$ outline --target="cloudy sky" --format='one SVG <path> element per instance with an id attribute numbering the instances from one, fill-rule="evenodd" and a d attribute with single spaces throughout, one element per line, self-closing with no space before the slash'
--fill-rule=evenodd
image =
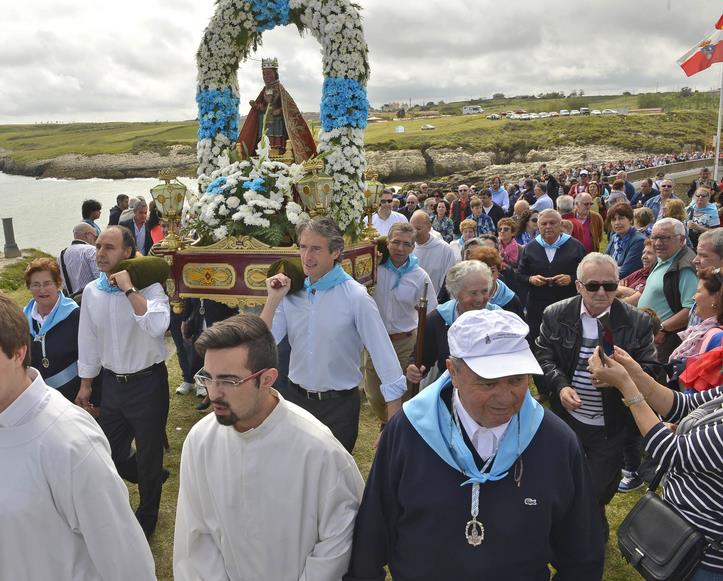
<path id="1" fill-rule="evenodd" d="M 687 79 L 675 60 L 713 31 L 713 25 L 721 14 L 721 0 L 440 0 L 360 0 L 372 71 L 368 89 L 372 105 L 395 101 L 421 102 L 490 96 L 497 91 L 510 95 L 582 89 L 588 94 L 677 90 L 686 85 L 702 91 L 720 87 L 720 65 Z M 213 0 L 27 0 L 19 2 L 3 2 L 0 24 L 0 123 L 95 121 L 137 121 L 195 119 L 195 52 L 214 7 Z M 279 56 L 282 81 L 304 111 L 318 111 L 322 79 L 319 46 L 312 37 L 300 38 L 294 26 L 264 33 L 264 45 L 253 57 Z M 261 86 L 259 62 L 247 61 L 239 69 L 242 104 L 255 97 Z"/>

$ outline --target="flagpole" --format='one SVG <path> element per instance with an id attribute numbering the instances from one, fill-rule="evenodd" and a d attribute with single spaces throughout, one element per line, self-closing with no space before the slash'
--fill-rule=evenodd
<path id="1" fill-rule="evenodd" d="M 718 119 L 716 139 L 715 155 L 714 172 L 713 176 L 715 183 L 718 183 L 718 174 L 720 155 L 721 127 L 721 123 L 723 110 L 723 63 L 720 64 L 721 74 L 720 92 L 719 103 Z"/>

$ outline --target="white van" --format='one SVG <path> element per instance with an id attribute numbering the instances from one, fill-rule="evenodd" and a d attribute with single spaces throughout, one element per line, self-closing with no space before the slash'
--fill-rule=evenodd
<path id="1" fill-rule="evenodd" d="M 484 112 L 484 108 L 483 110 L 480 106 L 468 105 L 470 106 L 464 106 L 462 110 L 463 115 L 478 114 Z"/>

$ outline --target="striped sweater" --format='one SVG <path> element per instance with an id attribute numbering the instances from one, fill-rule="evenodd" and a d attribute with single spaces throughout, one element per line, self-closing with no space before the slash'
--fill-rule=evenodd
<path id="1" fill-rule="evenodd" d="M 663 490 L 663 498 L 676 507 L 684 518 L 711 540 L 723 537 L 723 421 L 695 428 L 685 435 L 679 436 L 671 432 L 661 422 L 653 427 L 644 438 L 645 448 L 656 463 L 668 468 L 668 478 Z M 693 394 L 674 393 L 674 403 L 670 412 L 664 419 L 670 422 L 677 422 L 703 403 L 723 394 L 723 387 L 718 387 L 710 390 Z M 709 549 L 703 557 L 702 565 L 723 572 L 723 549 Z"/>

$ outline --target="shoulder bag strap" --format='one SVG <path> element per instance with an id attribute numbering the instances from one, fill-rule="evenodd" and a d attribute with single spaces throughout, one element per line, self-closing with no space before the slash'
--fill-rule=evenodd
<path id="1" fill-rule="evenodd" d="M 68 273 L 64 260 L 64 255 L 67 249 L 67 247 L 61 251 L 60 258 L 60 264 L 62 269 L 68 295 L 69 296 L 73 294 L 73 290 Z"/>

